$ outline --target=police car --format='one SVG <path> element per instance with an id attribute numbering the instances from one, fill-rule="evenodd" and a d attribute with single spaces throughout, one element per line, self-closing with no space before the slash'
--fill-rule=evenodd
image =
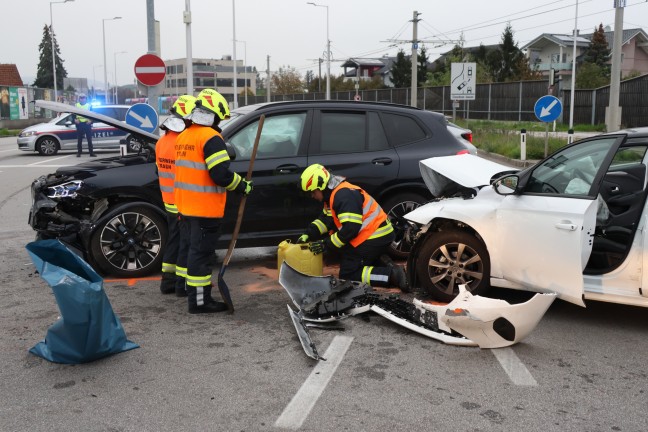
<path id="1" fill-rule="evenodd" d="M 57 117 L 46 123 L 41 123 L 27 128 L 21 131 L 17 140 L 18 148 L 24 151 L 37 152 L 41 155 L 46 156 L 56 155 L 61 150 L 72 150 L 76 151 L 78 135 L 74 120 L 74 114 L 68 113 L 60 113 Z M 125 140 L 132 152 L 138 150 L 133 146 L 138 144 L 132 143 L 127 132 L 101 122 L 95 122 L 92 126 L 92 140 L 94 149 L 118 148 L 121 140 Z M 131 106 L 125 105 L 103 105 L 92 107 L 92 111 L 125 122 L 127 112 Z M 83 143 L 83 148 L 87 150 L 87 142 L 84 138 Z"/>

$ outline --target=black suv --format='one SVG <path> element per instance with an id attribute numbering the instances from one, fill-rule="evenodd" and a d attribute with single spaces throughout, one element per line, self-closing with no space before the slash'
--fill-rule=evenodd
<path id="1" fill-rule="evenodd" d="M 447 119 L 441 114 L 395 104 L 320 100 L 261 104 L 234 110 L 231 119 L 223 125 L 223 135 L 235 156 L 230 168 L 245 177 L 260 115 L 266 115 L 253 173 L 254 191 L 248 198 L 237 246 L 245 247 L 272 246 L 285 239 L 295 239 L 321 211 L 321 205 L 299 189 L 299 178 L 303 170 L 312 163 L 322 163 L 335 174 L 344 176 L 370 193 L 392 217 L 401 216 L 431 198 L 419 171 L 418 161 L 431 157 L 476 152 L 475 147 L 449 132 Z M 79 250 L 92 265 L 104 273 L 122 277 L 136 277 L 160 270 L 167 233 L 163 208 L 156 175 L 154 151 L 155 135 L 131 131 L 130 135 L 143 143 L 138 154 L 94 160 L 70 167 L 59 168 L 56 173 L 36 179 L 32 186 L 33 204 L 29 221 L 40 238 L 58 238 Z M 220 246 L 225 248 L 231 238 L 240 197 L 229 193 Z M 392 246 L 392 253 L 403 258 L 410 249 L 406 241 L 398 240 Z M 49 102 L 39 102 L 44 105 L 59 105 Z"/>

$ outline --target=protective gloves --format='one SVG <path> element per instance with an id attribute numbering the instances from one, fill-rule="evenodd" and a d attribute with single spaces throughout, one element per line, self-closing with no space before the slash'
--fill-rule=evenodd
<path id="1" fill-rule="evenodd" d="M 238 189 L 241 194 L 248 195 L 253 189 L 253 183 L 250 179 L 250 181 L 244 180 L 246 179 L 241 179 L 241 183 L 242 187 Z"/>
<path id="2" fill-rule="evenodd" d="M 309 235 L 307 234 L 303 234 L 298 238 L 297 243 L 306 243 L 308 241 L 309 237 Z"/>
<path id="3" fill-rule="evenodd" d="M 325 252 L 326 252 L 327 248 L 326 245 L 325 240 L 317 240 L 319 241 L 311 242 L 309 245 L 309 250 L 315 255 L 321 254 Z"/>

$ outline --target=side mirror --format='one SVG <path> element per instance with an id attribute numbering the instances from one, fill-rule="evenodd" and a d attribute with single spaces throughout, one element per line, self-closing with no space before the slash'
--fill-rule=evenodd
<path id="1" fill-rule="evenodd" d="M 519 177 L 514 174 L 506 175 L 500 178 L 493 182 L 493 187 L 496 192 L 501 195 L 511 195 L 516 193 L 519 181 Z"/>
<path id="2" fill-rule="evenodd" d="M 72 121 L 68 120 L 69 121 L 65 121 L 65 123 L 64 123 L 66 127 L 70 127 L 74 125 Z"/>

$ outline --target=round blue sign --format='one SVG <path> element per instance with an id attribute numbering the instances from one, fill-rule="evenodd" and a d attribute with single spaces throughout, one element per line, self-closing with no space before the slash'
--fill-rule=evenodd
<path id="1" fill-rule="evenodd" d="M 557 119 L 561 115 L 562 111 L 562 104 L 559 99 L 554 96 L 550 95 L 546 95 L 538 99 L 534 107 L 534 111 L 536 116 L 540 121 L 547 122 L 551 122 Z"/>
<path id="2" fill-rule="evenodd" d="M 158 127 L 158 115 L 153 107 L 145 103 L 138 103 L 130 107 L 126 115 L 126 124 L 136 127 L 152 134 Z"/>

